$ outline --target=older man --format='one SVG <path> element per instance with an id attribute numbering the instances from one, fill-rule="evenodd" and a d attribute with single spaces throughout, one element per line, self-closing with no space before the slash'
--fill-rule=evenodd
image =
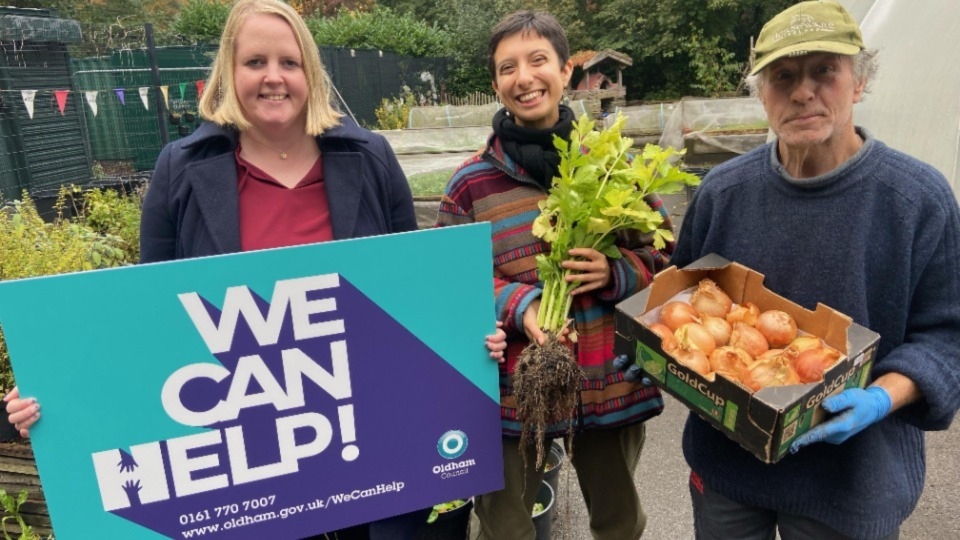
<path id="1" fill-rule="evenodd" d="M 830 1 L 807 1 L 784 10 L 765 25 L 757 41 L 749 85 L 762 102 L 777 140 L 714 168 L 703 181 L 684 220 L 673 262 L 681 267 L 712 251 L 764 273 L 767 287 L 812 310 L 819 301 L 839 310 L 882 335 L 871 381 L 866 389 L 850 389 L 824 400 L 823 408 L 834 416 L 792 443 L 792 453 L 774 465 L 766 465 L 696 416 L 689 416 L 683 438 L 684 453 L 691 470 L 690 486 L 698 539 L 773 539 L 777 529 L 782 539 L 898 538 L 900 525 L 916 506 L 924 483 L 924 430 L 946 430 L 960 406 L 960 214 L 955 197 L 942 175 L 926 164 L 890 148 L 853 123 L 853 106 L 863 98 L 876 71 L 875 52 L 865 49 L 859 27 L 843 7 Z"/>

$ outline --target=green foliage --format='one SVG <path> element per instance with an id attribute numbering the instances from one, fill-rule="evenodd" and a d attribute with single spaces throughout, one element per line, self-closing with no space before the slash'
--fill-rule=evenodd
<path id="1" fill-rule="evenodd" d="M 662 215 L 647 204 L 643 197 L 649 194 L 672 194 L 699 183 L 699 178 L 683 171 L 674 163 L 684 152 L 648 144 L 637 158 L 630 155 L 633 140 L 620 135 L 627 118 L 619 116 L 611 127 L 598 131 L 594 130 L 594 122 L 584 115 L 574 125 L 569 141 L 555 136 L 554 143 L 561 157 L 560 176 L 555 177 L 547 198 L 539 203 L 541 213 L 533 223 L 533 234 L 550 244 L 550 253 L 537 255 L 538 273 L 544 284 L 538 323 L 543 330 L 558 334 L 563 326 L 572 301 L 569 292 L 579 286 L 579 282 L 567 282 L 566 277 L 572 272 L 560 266 L 572 248 L 592 248 L 612 259 L 620 258 L 620 253 L 615 243 L 615 233 L 620 230 L 633 229 L 653 234 L 654 247 L 661 248 L 674 237 L 670 231 L 659 228 L 663 220 Z"/>
<path id="2" fill-rule="evenodd" d="M 408 180 L 412 193 L 415 197 L 438 196 L 443 194 L 447 185 L 455 170 L 456 169 L 448 169 L 446 170 L 421 173 L 409 175 Z"/>
<path id="3" fill-rule="evenodd" d="M 586 2 L 579 0 L 438 0 L 417 3 L 406 0 L 383 2 L 437 24 L 452 36 L 454 65 L 446 88 L 454 93 L 485 91 L 490 88 L 490 77 L 486 68 L 486 48 L 490 30 L 502 16 L 518 9 L 535 9 L 553 13 L 566 30 L 572 51 L 612 48 L 630 56 L 635 64 L 623 72 L 629 98 L 654 97 L 666 99 L 704 92 L 731 84 L 735 88 L 739 81 L 726 82 L 728 78 L 736 79 L 731 66 L 746 62 L 750 36 L 756 36 L 763 23 L 772 15 L 798 0 L 606 0 L 602 2 Z M 732 58 L 721 53 L 734 53 Z"/>
<path id="4" fill-rule="evenodd" d="M 181 8 L 172 25 L 173 31 L 191 42 L 215 44 L 219 42 L 220 36 L 225 25 L 232 3 L 225 0 L 188 0 Z"/>
<path id="5" fill-rule="evenodd" d="M 452 44 L 450 37 L 446 32 L 435 25 L 431 25 L 406 14 L 399 14 L 387 8 L 376 8 L 370 12 L 355 12 L 341 9 L 335 17 L 326 18 L 318 16 L 310 17 L 306 22 L 312 34 L 319 45 L 386 50 L 390 50 L 399 54 L 420 57 L 445 56 L 450 53 Z"/>
<path id="6" fill-rule="evenodd" d="M 4 540 L 13 540 L 13 538 L 8 530 L 8 522 L 14 521 L 20 529 L 19 540 L 41 540 L 41 538 L 30 526 L 26 524 L 20 512 L 20 508 L 28 497 L 28 493 L 26 489 L 21 490 L 17 497 L 15 498 L 4 490 L 0 488 L 0 504 L 3 508 L 3 515 L 0 519 L 0 528 L 2 531 Z"/>
<path id="7" fill-rule="evenodd" d="M 434 523 L 439 518 L 439 514 L 453 510 L 461 507 L 467 503 L 467 501 L 463 499 L 457 499 L 452 501 L 438 504 L 433 506 L 430 514 L 427 519 L 428 524 Z"/>
<path id="8" fill-rule="evenodd" d="M 92 189 L 82 194 L 82 206 L 79 210 L 79 222 L 98 234 L 119 238 L 124 254 L 121 264 L 133 264 L 139 260 L 139 230 L 142 202 L 142 190 L 137 190 L 132 193 L 126 193 L 111 189 Z M 79 188 L 74 188 L 74 192 L 79 192 Z"/>
<path id="9" fill-rule="evenodd" d="M 288 0 L 288 2 L 299 13 L 305 17 L 313 15 L 331 16 L 341 9 L 347 9 L 357 11 L 371 10 L 376 4 L 375 0 Z"/>
<path id="10" fill-rule="evenodd" d="M 382 98 L 380 107 L 375 110 L 375 115 L 377 119 L 377 129 L 388 130 L 402 129 L 407 127 L 410 111 L 415 105 L 415 99 L 411 92 L 407 89 L 403 96 L 392 99 Z"/>
<path id="11" fill-rule="evenodd" d="M 624 76 L 630 95 L 647 97 L 672 98 L 699 93 L 699 86 L 715 86 L 708 79 L 722 79 L 730 74 L 729 68 L 711 74 L 702 67 L 720 60 L 719 65 L 728 65 L 747 62 L 751 36 L 756 37 L 764 23 L 776 13 L 800 0 L 612 0 L 599 3 L 595 18 L 590 25 L 591 33 L 596 36 L 598 49 L 609 47 L 619 50 L 634 58 L 634 65 L 625 71 Z M 720 51 L 733 52 L 733 58 L 711 56 Z M 699 46 L 690 46 L 694 40 L 701 42 Z M 696 61 L 693 55 L 700 55 Z"/>
<path id="12" fill-rule="evenodd" d="M 139 211 L 135 218 L 128 202 L 118 199 L 110 201 L 110 196 L 100 192 L 93 196 L 95 210 L 92 218 L 82 216 L 75 221 L 64 219 L 62 214 L 68 190 L 63 188 L 56 206 L 61 210 L 60 215 L 53 223 L 45 223 L 29 196 L 24 193 L 23 200 L 14 202 L 12 206 L 0 211 L 0 281 L 113 267 L 128 264 L 137 260 L 129 245 L 138 246 L 138 240 L 123 237 L 134 233 L 129 230 L 129 220 L 139 221 Z M 15 385 L 5 340 L 0 331 L 0 388 L 7 390 Z M 99 232 L 87 220 L 103 228 Z"/>
<path id="13" fill-rule="evenodd" d="M 491 88 L 491 79 L 487 68 L 486 51 L 490 30 L 502 16 L 516 8 L 507 6 L 500 0 L 435 0 L 432 12 L 436 18 L 432 20 L 451 36 L 452 48 L 450 55 L 453 59 L 453 66 L 450 71 L 446 86 L 447 91 L 455 95 L 463 95 L 474 92 L 489 92 Z"/>
<path id="14" fill-rule="evenodd" d="M 696 75 L 696 82 L 691 83 L 691 87 L 700 90 L 702 95 L 713 97 L 719 97 L 724 94 L 736 90 L 743 70 L 743 65 L 736 62 L 734 54 L 719 46 L 719 37 L 705 38 L 700 31 L 692 35 L 686 47 L 690 60 L 690 64 Z"/>

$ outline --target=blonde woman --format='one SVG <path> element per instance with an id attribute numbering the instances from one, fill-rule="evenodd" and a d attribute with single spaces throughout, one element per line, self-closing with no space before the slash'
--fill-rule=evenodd
<path id="1" fill-rule="evenodd" d="M 156 262 L 417 230 L 417 225 L 409 185 L 387 141 L 340 114 L 331 104 L 331 84 L 320 60 L 318 49 L 302 18 L 288 4 L 275 0 L 239 0 L 232 9 L 198 110 L 207 121 L 188 137 L 168 144 L 161 152 L 144 201 L 141 224 L 141 262 Z M 40 415 L 40 407 L 34 398 L 21 398 L 16 388 L 4 397 L 10 420 L 25 438 Z M 371 539 L 409 538 L 428 513 L 417 512 L 370 524 Z M 499 360 L 505 347 L 505 334 L 500 330 L 486 339 L 491 358 Z M 350 538 L 342 532 L 327 537 Z"/>

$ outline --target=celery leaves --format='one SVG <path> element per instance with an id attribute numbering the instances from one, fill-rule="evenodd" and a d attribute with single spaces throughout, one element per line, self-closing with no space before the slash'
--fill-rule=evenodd
<path id="1" fill-rule="evenodd" d="M 555 136 L 554 144 L 560 155 L 559 177 L 555 177 L 547 198 L 539 202 L 541 213 L 533 222 L 533 234 L 551 245 L 551 253 L 538 255 L 537 260 L 539 275 L 544 284 L 538 322 L 541 328 L 556 334 L 562 329 L 572 302 L 569 292 L 578 286 L 579 282 L 566 283 L 565 277 L 571 272 L 561 267 L 561 263 L 569 257 L 568 250 L 580 247 L 594 248 L 613 260 L 622 255 L 615 244 L 617 230 L 631 229 L 653 234 L 653 247 L 662 248 L 674 238 L 670 231 L 657 228 L 664 222 L 661 214 L 649 206 L 643 198 L 650 194 L 672 194 L 699 183 L 700 179 L 695 175 L 682 171 L 677 164 L 684 151 L 647 144 L 639 156 L 631 154 L 633 140 L 621 135 L 626 118 L 619 115 L 609 128 L 596 130 L 594 122 L 585 115 L 574 123 L 569 141 Z"/>

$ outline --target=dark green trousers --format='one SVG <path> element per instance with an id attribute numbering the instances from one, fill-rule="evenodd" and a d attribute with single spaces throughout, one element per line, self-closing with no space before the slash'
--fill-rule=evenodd
<path id="1" fill-rule="evenodd" d="M 645 438 L 645 427 L 643 422 L 620 428 L 587 430 L 575 435 L 573 441 L 572 462 L 589 514 L 592 537 L 596 540 L 636 540 L 641 536 L 646 524 L 646 519 L 634 479 Z M 503 448 L 505 486 L 503 490 L 475 497 L 475 511 L 480 523 L 479 540 L 535 540 L 535 530 L 531 515 L 536 496 L 543 477 L 543 468 L 534 468 L 535 450 L 528 449 L 528 467 L 524 468 L 520 455 L 519 439 L 503 437 Z"/>

